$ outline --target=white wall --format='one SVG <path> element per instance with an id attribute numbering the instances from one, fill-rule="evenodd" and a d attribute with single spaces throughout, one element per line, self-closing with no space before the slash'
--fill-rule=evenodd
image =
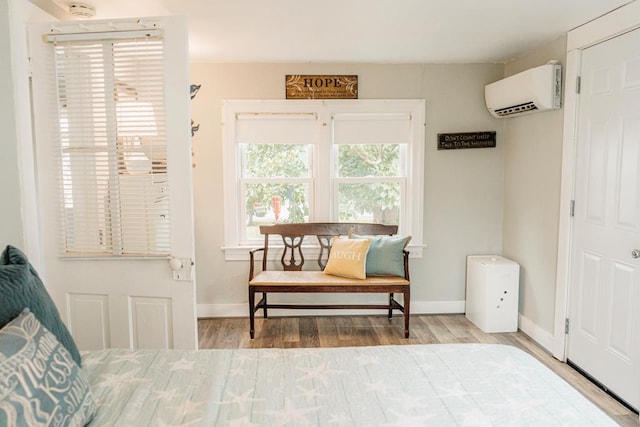
<path id="1" fill-rule="evenodd" d="M 503 251 L 505 256 L 521 264 L 520 299 L 521 328 L 545 345 L 549 344 L 554 329 L 555 289 L 562 157 L 563 109 L 533 114 L 505 120 L 504 210 Z M 551 60 L 558 60 L 564 65 L 566 53 L 566 36 L 532 51 L 505 65 L 505 76 L 509 76 L 529 68 L 544 64 Z"/>
<path id="2" fill-rule="evenodd" d="M 1 251 L 8 243 L 21 248 L 24 243 L 23 235 L 22 204 L 18 166 L 20 162 L 18 151 L 18 142 L 16 126 L 16 102 L 13 74 L 12 48 L 11 43 L 10 24 L 12 15 L 10 10 L 8 1 L 0 1 L 0 58 L 4 58 L 0 63 L 0 129 L 2 129 L 2 137 L 0 141 L 0 186 L 0 248 Z"/>
<path id="3" fill-rule="evenodd" d="M 412 312 L 431 311 L 464 311 L 466 257 L 470 254 L 500 253 L 502 249 L 503 163 L 504 121 L 491 118 L 484 105 L 484 85 L 503 77 L 503 64 L 407 65 L 339 64 L 199 64 L 191 64 L 191 83 L 203 84 L 200 92 L 191 103 L 193 119 L 202 125 L 193 140 L 196 166 L 194 176 L 198 300 L 201 315 L 246 315 L 248 262 L 224 261 L 224 222 L 222 204 L 230 201 L 233 195 L 223 195 L 222 187 L 221 99 L 283 99 L 285 74 L 357 74 L 359 78 L 359 97 L 363 99 L 384 98 L 426 98 L 426 104 L 424 240 L 427 245 L 423 259 L 411 259 L 412 295 Z M 497 148 L 439 151 L 435 148 L 438 132 L 497 131 Z"/>

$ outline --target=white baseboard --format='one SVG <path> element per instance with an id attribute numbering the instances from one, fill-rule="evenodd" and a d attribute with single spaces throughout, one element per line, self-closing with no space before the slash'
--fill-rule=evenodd
<path id="1" fill-rule="evenodd" d="M 411 314 L 456 314 L 465 312 L 465 300 L 460 301 L 411 301 Z M 198 318 L 222 317 L 248 317 L 248 303 L 240 304 L 197 304 L 197 314 Z M 270 315 L 277 316 L 307 316 L 330 315 L 380 315 L 385 313 L 384 310 L 333 310 L 329 309 L 317 310 L 286 310 L 270 309 Z"/>
<path id="2" fill-rule="evenodd" d="M 460 301 L 411 301 L 411 314 L 461 314 L 465 313 L 465 299 Z"/>
<path id="3" fill-rule="evenodd" d="M 197 317 L 200 318 L 229 317 L 248 317 L 248 302 L 243 304 L 197 304 Z"/>
<path id="4" fill-rule="evenodd" d="M 529 319 L 519 314 L 519 329 L 540 345 L 553 354 L 554 346 L 554 338 L 553 334 L 543 329 Z"/>

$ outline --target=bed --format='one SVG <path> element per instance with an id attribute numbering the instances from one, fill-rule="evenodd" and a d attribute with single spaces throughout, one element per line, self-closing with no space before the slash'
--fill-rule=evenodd
<path id="1" fill-rule="evenodd" d="M 0 426 L 140 427 L 145 426 L 451 426 L 616 426 L 610 418 L 558 376 L 528 354 L 514 347 L 494 344 L 450 344 L 298 349 L 227 349 L 192 351 L 164 350 L 109 350 L 80 353 L 38 275 L 21 251 L 8 245 L 0 257 Z"/>
<path id="2" fill-rule="evenodd" d="M 83 354 L 83 364 L 98 410 L 89 426 L 413 426 L 422 425 L 445 426 L 612 426 L 617 425 L 587 399 L 530 355 L 514 347 L 490 344 L 438 344 L 424 345 L 297 349 L 231 349 L 194 351 L 109 350 Z"/>

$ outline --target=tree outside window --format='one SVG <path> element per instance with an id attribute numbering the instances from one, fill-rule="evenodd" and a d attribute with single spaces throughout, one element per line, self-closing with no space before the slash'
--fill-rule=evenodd
<path id="1" fill-rule="evenodd" d="M 247 180 L 245 192 L 246 209 L 248 226 L 253 226 L 256 221 L 268 216 L 272 222 L 284 222 L 291 223 L 308 221 L 309 215 L 309 201 L 308 186 L 303 183 L 293 183 L 289 180 L 299 178 L 306 179 L 310 176 L 309 157 L 309 146 L 300 144 L 248 144 L 243 147 L 245 168 L 242 173 Z M 282 184 L 283 179 L 288 182 Z"/>
<path id="2" fill-rule="evenodd" d="M 338 215 L 340 221 L 367 222 L 390 224 L 398 224 L 401 201 L 401 188 L 399 180 L 400 170 L 400 146 L 396 144 L 378 144 L 372 145 L 358 144 L 338 145 L 338 177 L 343 179 L 338 186 Z"/>

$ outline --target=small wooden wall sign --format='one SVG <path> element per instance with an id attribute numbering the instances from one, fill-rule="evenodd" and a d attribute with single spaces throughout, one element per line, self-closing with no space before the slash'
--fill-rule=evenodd
<path id="1" fill-rule="evenodd" d="M 444 133 L 438 134 L 438 150 L 458 149 L 477 148 L 496 147 L 496 131 L 487 131 L 485 132 L 450 133 Z"/>
<path id="2" fill-rule="evenodd" d="M 286 75 L 285 87 L 286 89 L 286 99 L 358 99 L 358 75 Z"/>

